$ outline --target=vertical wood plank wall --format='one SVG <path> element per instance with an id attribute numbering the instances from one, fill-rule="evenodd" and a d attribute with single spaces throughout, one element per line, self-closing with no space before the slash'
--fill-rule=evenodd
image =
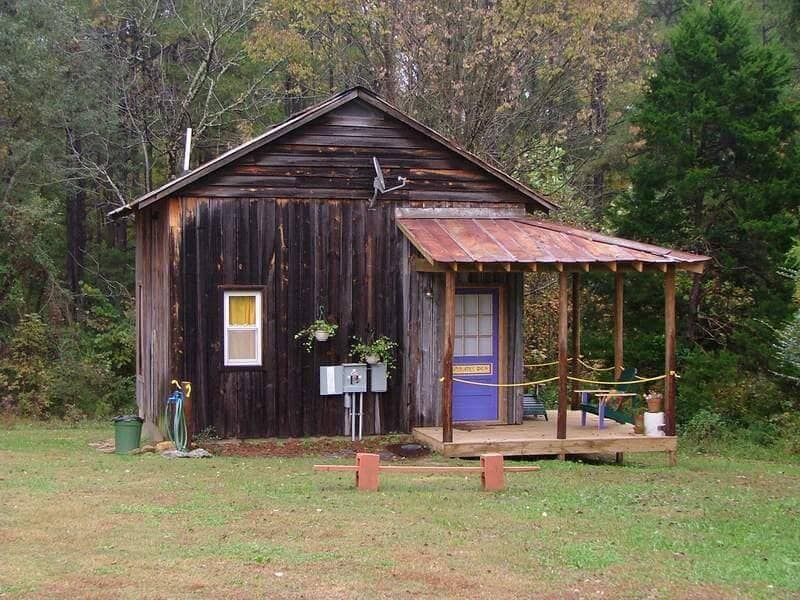
<path id="1" fill-rule="evenodd" d="M 136 394 L 140 415 L 151 422 L 156 422 L 163 409 L 164 401 L 168 393 L 170 377 L 169 337 L 170 333 L 169 264 L 169 226 L 166 204 L 158 207 L 147 207 L 136 214 L 137 245 L 136 250 L 136 299 L 137 303 L 136 322 L 137 335 L 136 360 Z"/>
<path id="2" fill-rule="evenodd" d="M 162 326 L 170 338 L 158 365 L 168 364 L 168 377 L 193 381 L 195 432 L 211 426 L 221 435 L 243 437 L 318 435 L 342 433 L 343 413 L 341 396 L 319 397 L 318 366 L 346 361 L 352 336 L 366 337 L 370 330 L 400 342 L 398 369 L 390 381 L 389 393 L 379 395 L 381 431 L 408 431 L 413 425 L 432 425 L 439 419 L 442 274 L 417 273 L 410 268 L 413 251 L 393 221 L 396 207 L 524 207 L 521 195 L 427 138 L 371 108 L 353 102 L 260 150 L 245 156 L 157 205 L 169 236 L 163 271 L 170 274 L 169 280 L 147 281 L 160 289 L 157 301 L 169 304 Z M 264 365 L 260 368 L 223 366 L 222 294 L 225 286 L 259 286 L 263 291 Z M 459 273 L 459 281 L 506 284 L 507 381 L 522 377 L 522 275 L 478 273 L 467 276 Z M 340 328 L 335 337 L 306 353 L 293 334 L 316 319 L 319 305 Z M 372 156 L 379 157 L 389 185 L 398 173 L 411 178 L 407 187 L 378 200 L 373 210 L 367 204 L 372 188 Z M 504 400 L 509 422 L 521 422 L 521 390 L 514 390 Z M 365 402 L 365 432 L 373 432 L 375 420 L 373 398 Z M 156 263 L 143 257 L 138 264 L 144 273 Z"/>

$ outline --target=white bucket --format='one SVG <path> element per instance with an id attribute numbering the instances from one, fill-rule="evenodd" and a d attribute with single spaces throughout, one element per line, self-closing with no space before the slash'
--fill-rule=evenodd
<path id="1" fill-rule="evenodd" d="M 665 436 L 663 429 L 665 422 L 664 412 L 650 413 L 652 412 L 644 412 L 644 420 L 645 436 L 658 437 Z"/>

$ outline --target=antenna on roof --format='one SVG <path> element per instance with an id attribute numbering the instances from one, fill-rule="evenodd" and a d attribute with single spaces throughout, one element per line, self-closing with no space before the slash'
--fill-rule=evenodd
<path id="1" fill-rule="evenodd" d="M 191 146 L 192 140 L 192 127 L 186 129 L 185 146 L 184 152 L 183 171 L 184 173 L 189 171 L 190 169 Z"/>
<path id="2" fill-rule="evenodd" d="M 407 182 L 407 178 L 400 176 L 398 176 L 399 185 L 387 189 L 381 167 L 377 158 L 373 156 L 373 164 L 376 175 L 373 181 L 373 194 L 369 203 L 369 208 L 373 207 L 377 198 L 378 194 L 384 194 L 404 187 Z"/>

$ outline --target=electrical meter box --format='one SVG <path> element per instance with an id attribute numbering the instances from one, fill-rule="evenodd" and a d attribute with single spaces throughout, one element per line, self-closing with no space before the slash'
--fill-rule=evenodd
<path id="1" fill-rule="evenodd" d="M 370 392 L 387 392 L 387 365 L 384 363 L 378 363 L 370 366 Z"/>
<path id="2" fill-rule="evenodd" d="M 367 391 L 367 365 L 363 363 L 346 363 L 342 365 L 343 371 L 343 393 L 358 393 Z"/>
<path id="3" fill-rule="evenodd" d="M 342 365 L 337 365 L 333 366 L 320 366 L 320 395 L 341 395 L 343 392 L 343 369 Z"/>

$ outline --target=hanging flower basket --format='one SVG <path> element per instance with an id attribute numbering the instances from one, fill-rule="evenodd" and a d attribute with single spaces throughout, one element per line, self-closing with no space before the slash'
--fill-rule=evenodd
<path id="1" fill-rule="evenodd" d="M 315 341 L 320 342 L 324 342 L 335 335 L 338 328 L 337 324 L 331 323 L 322 317 L 324 311 L 323 307 L 320 307 L 320 317 L 308 326 L 297 332 L 293 337 L 297 340 L 302 340 L 302 343 L 307 352 L 311 353 Z"/>

